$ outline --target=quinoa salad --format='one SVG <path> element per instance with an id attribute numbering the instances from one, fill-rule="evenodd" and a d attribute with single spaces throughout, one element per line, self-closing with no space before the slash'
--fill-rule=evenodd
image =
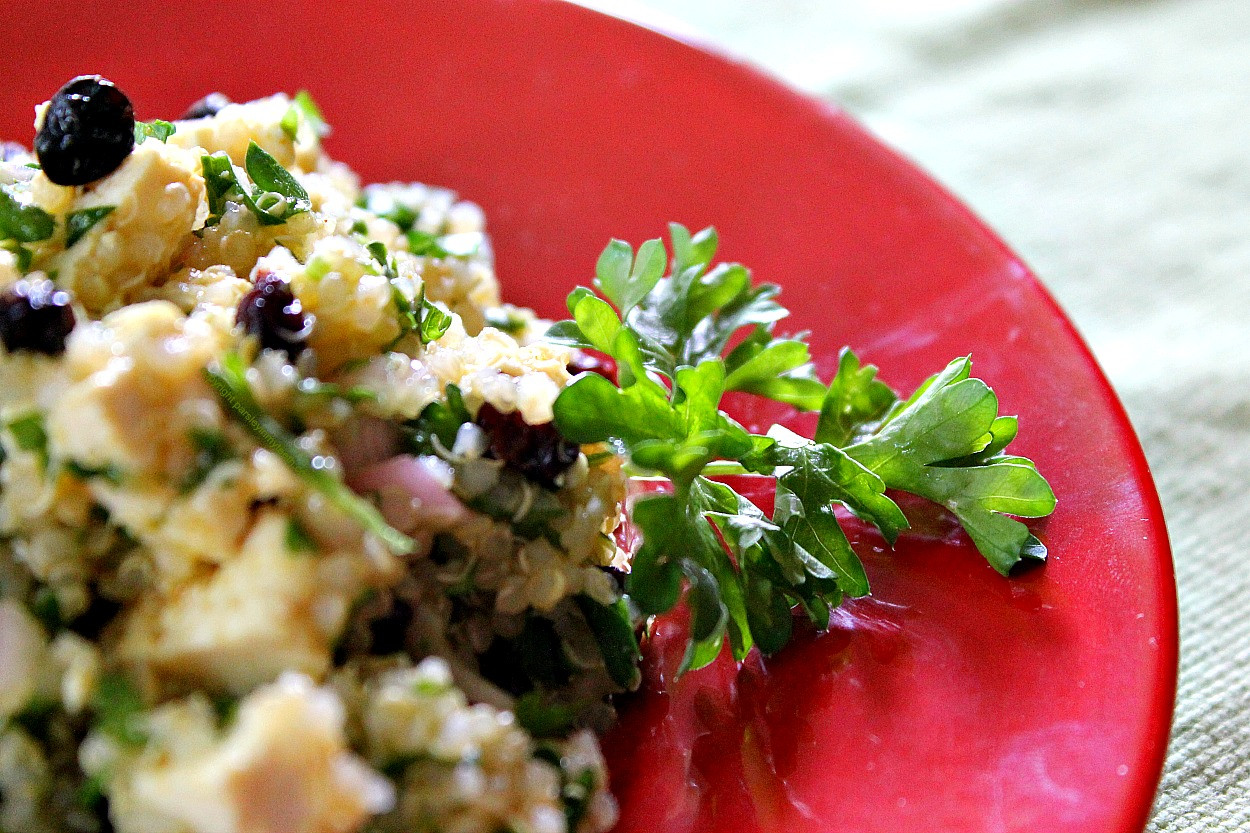
<path id="1" fill-rule="evenodd" d="M 670 224 L 670 241 L 609 242 L 590 283 L 568 295 L 569 320 L 553 323 L 502 301 L 481 209 L 443 188 L 411 183 L 367 184 L 322 151 L 329 129 L 307 92 L 238 103 L 211 93 L 176 120 L 137 121 L 129 98 L 101 76 L 78 76 L 36 109 L 34 146 L 0 145 L 0 833 L 602 833 L 619 816 L 598 739 L 642 680 L 643 649 L 672 609 L 685 655 L 659 678 L 782 650 L 800 628 L 827 630 L 832 608 L 869 592 L 868 577 L 842 526 L 851 518 L 892 547 L 918 511 L 944 512 L 999 574 L 1046 560 L 1046 547 L 1020 519 L 1049 515 L 1056 497 L 1031 460 L 1005 453 L 1019 427 L 964 357 L 948 363 L 909 397 L 900 397 L 845 348 L 829 381 L 819 378 L 804 334 L 778 334 L 780 286 L 756 282 L 741 264 L 713 263 L 717 233 Z M 811 439 L 776 425 L 761 435 L 747 430 L 720 406 L 730 392 L 820 414 Z M 721 476 L 752 476 L 776 489 L 767 514 Z M 903 513 L 894 495 L 921 497 Z"/>
<path id="2" fill-rule="evenodd" d="M 57 219 L 53 234 L 0 251 L 0 416 L 4 459 L 0 479 L 0 829 L 10 833 L 242 831 L 602 831 L 616 818 L 596 740 L 586 728 L 539 738 L 515 719 L 522 665 L 567 645 L 547 673 L 551 699 L 597 702 L 622 688 L 609 674 L 587 621 L 619 602 L 617 529 L 625 487 L 618 458 L 562 440 L 550 426 L 552 402 L 570 377 L 573 350 L 536 340 L 545 327 L 530 312 L 501 304 L 481 210 L 446 190 L 413 184 L 361 185 L 350 170 L 323 155 L 315 105 L 283 95 L 237 105 L 212 95 L 175 123 L 150 125 L 124 154 L 88 148 L 45 149 L 55 119 L 122 120 L 120 144 L 131 138 L 115 87 L 87 77 L 38 110 L 38 155 L 5 144 L 0 171 L 5 201 Z M 241 181 L 264 179 L 278 177 L 256 202 Z M 259 439 L 247 416 L 256 414 L 281 445 Z M 105 113 L 71 113 L 70 94 Z M 580 722 L 601 725 L 611 716 L 590 711 Z M 23 228 L 10 241 L 43 236 Z"/>

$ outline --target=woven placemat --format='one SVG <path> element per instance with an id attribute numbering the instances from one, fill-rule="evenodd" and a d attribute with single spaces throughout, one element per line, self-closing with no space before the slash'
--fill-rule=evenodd
<path id="1" fill-rule="evenodd" d="M 1045 281 L 1090 343 L 1131 413 L 1157 480 L 1174 549 L 1181 606 L 1182 663 L 1174 733 L 1150 832 L 1250 831 L 1250 578 L 1243 541 L 1250 522 L 1250 347 L 1245 346 L 1250 301 L 1250 4 L 1243 0 L 1089 0 L 891 0 L 874 4 L 804 0 L 760 4 L 751 0 L 670 0 L 653 5 L 798 85 L 837 101 L 943 181 L 993 226 Z"/>

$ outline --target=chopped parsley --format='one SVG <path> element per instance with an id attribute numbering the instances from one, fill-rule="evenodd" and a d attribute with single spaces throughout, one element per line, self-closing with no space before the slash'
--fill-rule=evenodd
<path id="1" fill-rule="evenodd" d="M 72 247 L 98 223 L 114 211 L 116 206 L 106 205 L 77 210 L 69 213 L 66 217 L 66 248 Z"/>
<path id="2" fill-rule="evenodd" d="M 162 143 L 166 143 L 169 137 L 177 131 L 175 125 L 167 121 L 158 119 L 149 122 L 135 121 L 134 136 L 136 144 L 142 143 L 146 138 L 154 138 Z"/>
<path id="3" fill-rule="evenodd" d="M 306 90 L 300 90 L 294 97 L 291 104 L 280 121 L 280 127 L 292 141 L 296 139 L 301 122 L 307 123 L 317 137 L 321 138 L 329 134 L 330 130 L 322 115 L 321 110 Z"/>
<path id="4" fill-rule="evenodd" d="M 127 677 L 117 671 L 101 675 L 91 702 L 95 714 L 93 724 L 96 730 L 127 746 L 142 746 L 148 739 L 147 731 L 143 724 L 144 704 L 139 691 Z"/>
<path id="5" fill-rule="evenodd" d="M 354 492 L 327 469 L 323 458 L 310 456 L 299 446 L 295 438 L 256 402 L 246 379 L 246 366 L 238 353 L 229 353 L 222 357 L 217 367 L 204 370 L 207 381 L 217 394 L 228 412 L 244 426 L 262 446 L 280 458 L 306 485 L 322 494 L 330 503 L 380 540 L 397 555 L 411 552 L 415 545 L 412 539 L 389 526 L 374 505 Z"/>
<path id="6" fill-rule="evenodd" d="M 285 545 L 288 551 L 294 554 L 308 554 L 317 552 L 317 543 L 305 526 L 297 519 L 293 517 L 288 519 L 285 535 Z"/>
<path id="7" fill-rule="evenodd" d="M 242 181 L 229 156 L 222 151 L 201 157 L 201 165 L 206 184 L 210 215 L 205 225 L 211 226 L 219 222 L 228 202 L 242 203 L 255 215 L 262 225 L 278 225 L 286 222 L 293 215 L 311 210 L 309 196 L 293 175 L 257 144 L 251 140 L 245 158 L 245 171 L 255 188 L 250 190 Z"/>
<path id="8" fill-rule="evenodd" d="M 121 485 L 125 480 L 125 473 L 115 465 L 110 464 L 102 466 L 89 466 L 73 460 L 64 461 L 63 467 L 66 472 L 72 476 L 81 480 L 100 479 L 112 485 Z"/>
<path id="9" fill-rule="evenodd" d="M 188 433 L 188 438 L 194 450 L 193 462 L 180 485 L 180 490 L 185 493 L 192 491 L 204 483 L 215 468 L 222 463 L 234 458 L 235 454 L 224 433 L 219 430 L 201 427 L 192 427 Z"/>
<path id="10" fill-rule="evenodd" d="M 55 231 L 55 219 L 44 210 L 33 204 L 23 204 L 5 188 L 0 188 L 0 240 L 13 241 L 17 243 L 33 243 L 43 241 L 52 237 Z"/>
<path id="11" fill-rule="evenodd" d="M 375 240 L 367 245 L 368 251 L 381 268 L 383 273 L 391 282 L 392 295 L 400 327 L 400 333 L 388 348 L 392 347 L 410 333 L 416 333 L 423 345 L 437 340 L 445 334 L 452 322 L 451 315 L 425 297 L 424 283 L 421 287 L 415 302 L 409 300 L 397 283 L 398 276 L 394 261 L 389 255 L 386 245 Z"/>
<path id="12" fill-rule="evenodd" d="M 32 412 L 11 420 L 7 426 L 19 449 L 37 454 L 46 469 L 49 460 L 48 441 L 43 415 L 37 412 Z"/>
<path id="13" fill-rule="evenodd" d="M 485 320 L 487 325 L 511 335 L 516 335 L 526 330 L 527 322 L 523 317 L 513 311 L 501 308 L 491 308 L 485 311 Z"/>

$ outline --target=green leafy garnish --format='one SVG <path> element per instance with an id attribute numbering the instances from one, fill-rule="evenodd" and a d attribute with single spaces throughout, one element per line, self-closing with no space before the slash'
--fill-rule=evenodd
<path id="1" fill-rule="evenodd" d="M 566 737 L 575 724 L 579 709 L 571 705 L 555 702 L 550 702 L 537 691 L 532 691 L 519 698 L 516 704 L 515 713 L 518 724 L 536 739 Z"/>
<path id="2" fill-rule="evenodd" d="M 155 138 L 162 143 L 166 143 L 169 137 L 176 133 L 176 126 L 170 122 L 158 119 L 149 122 L 135 121 L 134 134 L 135 143 L 139 144 L 149 137 Z"/>
<path id="3" fill-rule="evenodd" d="M 1006 575 L 1022 559 L 1045 560 L 1045 549 L 1024 524 L 1007 515 L 1034 518 L 1051 514 L 1056 502 L 1052 491 L 1031 460 L 1001 453 L 1017 432 L 1016 418 L 999 416 L 997 397 L 981 380 L 970 378 L 970 358 L 955 359 L 887 420 L 875 434 L 845 449 L 847 455 L 881 478 L 887 487 L 915 494 L 946 507 L 960 522 L 980 551 L 999 573 Z"/>
<path id="4" fill-rule="evenodd" d="M 684 597 L 690 612 L 689 644 L 680 670 L 702 667 L 718 656 L 726 637 L 739 660 L 754 646 L 772 654 L 790 641 L 793 607 L 800 607 L 818 627 L 827 627 L 832 606 L 870 591 L 866 571 L 841 527 L 835 504 L 872 524 L 891 546 L 910 523 L 886 490 L 907 491 L 949 508 L 993 567 L 1004 574 L 1023 559 L 1043 559 L 1046 551 L 1024 524 L 1005 515 L 1040 517 L 1054 509 L 1053 493 L 1030 461 L 1002 453 L 1016 432 L 1016 418 L 997 415 L 997 400 L 985 384 L 969 377 L 969 359 L 956 360 L 904 403 L 848 350 L 843 351 L 835 378 L 827 386 L 816 376 L 804 335 L 774 335 L 773 328 L 788 312 L 777 303 L 778 286 L 752 284 L 749 272 L 738 264 L 711 265 L 718 239 L 711 228 L 692 235 L 682 225 L 671 225 L 672 269 L 665 277 L 664 246 L 652 239 L 635 251 L 622 241 L 612 241 L 596 264 L 595 291 L 581 286 L 567 298 L 572 319 L 551 326 L 549 340 L 609 354 L 619 367 L 617 384 L 597 374 L 580 374 L 561 392 L 554 405 L 554 423 L 564 437 L 580 443 L 608 442 L 625 454 L 629 471 L 669 479 L 673 492 L 641 498 L 631 516 L 642 537 L 625 590 L 642 614 L 663 614 Z M 721 400 L 728 391 L 740 391 L 820 413 L 815 441 L 776 426 L 765 435 L 750 433 L 720 409 Z M 756 473 L 775 477 L 774 510 L 770 518 L 729 486 L 708 478 L 716 473 Z M 608 627 L 593 625 L 601 640 Z"/>
<path id="5" fill-rule="evenodd" d="M 205 482 L 213 469 L 222 463 L 236 457 L 224 433 L 218 430 L 200 427 L 192 427 L 188 433 L 188 438 L 195 452 L 192 464 L 180 485 L 180 489 L 183 493 L 193 491 Z"/>
<path id="6" fill-rule="evenodd" d="M 51 238 L 55 231 L 55 221 L 52 215 L 35 205 L 24 205 L 6 189 L 0 187 L 0 240 L 10 240 L 19 243 L 30 243 L 39 242 Z"/>
<path id="7" fill-rule="evenodd" d="M 82 209 L 69 213 L 66 217 L 66 248 L 72 247 L 92 228 L 115 210 L 116 206 L 107 205 Z"/>
<path id="8" fill-rule="evenodd" d="M 526 320 L 519 315 L 508 310 L 497 308 L 490 308 L 485 311 L 485 321 L 487 325 L 510 335 L 516 335 L 524 331 L 527 325 Z"/>
<path id="9" fill-rule="evenodd" d="M 396 309 L 401 332 L 387 349 L 393 346 L 410 333 L 416 333 L 423 345 L 437 340 L 443 336 L 452 323 L 452 318 L 448 313 L 426 298 L 424 284 L 420 287 L 416 301 L 412 303 L 396 283 L 398 277 L 394 262 L 390 257 L 385 244 L 375 240 L 365 246 L 381 267 L 385 276 L 391 281 L 392 298 Z"/>
<path id="10" fill-rule="evenodd" d="M 298 108 L 292 103 L 288 108 L 279 122 L 279 126 L 283 131 L 292 141 L 296 141 L 300 120 L 300 113 Z"/>
<path id="11" fill-rule="evenodd" d="M 45 427 L 43 415 L 37 412 L 32 412 L 15 418 L 8 423 L 7 427 L 19 449 L 37 454 L 46 470 L 49 461 L 48 438 Z"/>
<path id="12" fill-rule="evenodd" d="M 294 554 L 308 554 L 317 552 L 317 543 L 305 526 L 297 519 L 293 517 L 288 519 L 285 537 L 285 545 L 288 551 Z"/>
<path id="13" fill-rule="evenodd" d="M 612 605 L 606 606 L 585 595 L 578 595 L 576 601 L 598 643 L 610 678 L 625 690 L 634 690 L 641 680 L 638 664 L 640 656 L 631 618 L 624 600 L 620 599 Z"/>
<path id="14" fill-rule="evenodd" d="M 245 155 L 245 170 L 255 187 L 251 190 L 242 182 L 229 156 L 222 151 L 202 156 L 201 163 L 206 186 L 210 214 L 206 226 L 215 225 L 223 215 L 228 202 L 242 203 L 255 215 L 262 225 L 278 225 L 286 222 L 291 216 L 310 210 L 311 204 L 307 193 L 294 176 L 252 140 Z"/>
<path id="15" fill-rule="evenodd" d="M 92 699 L 94 714 L 94 728 L 126 746 L 142 746 L 149 738 L 143 723 L 144 703 L 138 690 L 128 678 L 120 673 L 113 672 L 101 675 Z"/>
<path id="16" fill-rule="evenodd" d="M 437 455 L 452 448 L 461 425 L 473 421 L 463 401 L 462 393 L 457 385 L 448 383 L 444 389 L 445 402 L 435 401 L 426 406 L 416 420 L 411 420 L 404 425 L 404 441 L 406 449 L 417 455 Z"/>
<path id="17" fill-rule="evenodd" d="M 63 463 L 64 470 L 70 475 L 84 481 L 95 479 L 102 480 L 112 485 L 120 485 L 126 480 L 125 472 L 117 466 L 110 464 L 102 466 L 91 466 L 72 460 L 68 460 Z"/>
<path id="18" fill-rule="evenodd" d="M 256 402 L 246 380 L 246 367 L 238 353 L 229 353 L 221 358 L 217 368 L 205 369 L 205 377 L 226 408 L 253 436 L 265 448 L 276 455 L 310 487 L 321 493 L 330 503 L 378 538 L 397 555 L 411 552 L 415 545 L 412 539 L 389 526 L 374 505 L 354 492 L 326 468 L 324 459 L 312 457 L 300 448 L 294 437 Z"/>
<path id="19" fill-rule="evenodd" d="M 60 604 L 55 592 L 48 585 L 41 585 L 33 594 L 29 607 L 32 614 L 43 626 L 49 634 L 55 635 L 64 627 L 65 623 Z"/>
<path id="20" fill-rule="evenodd" d="M 317 137 L 323 137 L 329 134 L 330 130 L 322 115 L 321 110 L 306 90 L 300 90 L 294 97 L 291 104 L 281 120 L 280 125 L 283 130 L 292 140 L 296 138 L 301 121 L 306 122 Z"/>
<path id="21" fill-rule="evenodd" d="M 405 231 L 408 247 L 408 251 L 412 254 L 418 256 L 440 258 L 450 257 L 451 253 L 444 248 L 438 236 L 414 228 L 410 228 Z M 386 219 L 394 219 L 390 217 Z"/>

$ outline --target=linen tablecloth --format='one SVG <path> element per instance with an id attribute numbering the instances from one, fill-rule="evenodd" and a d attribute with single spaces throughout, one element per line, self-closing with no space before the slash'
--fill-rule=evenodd
<path id="1" fill-rule="evenodd" d="M 1250 2 L 1240 0 L 881 0 L 869 4 L 847 0 L 658 0 L 631 13 L 668 16 L 668 27 L 684 27 L 844 107 L 950 187 L 999 233 L 1039 274 L 1085 336 L 1130 412 L 1157 480 L 1174 549 L 1180 597 L 1182 656 L 1176 717 L 1168 760 L 1149 831 L 1250 831 L 1250 571 L 1245 566 L 1250 507 L 1250 354 L 1243 341 L 1250 310 Z M 598 7 L 621 12 L 621 3 L 595 2 Z"/>

